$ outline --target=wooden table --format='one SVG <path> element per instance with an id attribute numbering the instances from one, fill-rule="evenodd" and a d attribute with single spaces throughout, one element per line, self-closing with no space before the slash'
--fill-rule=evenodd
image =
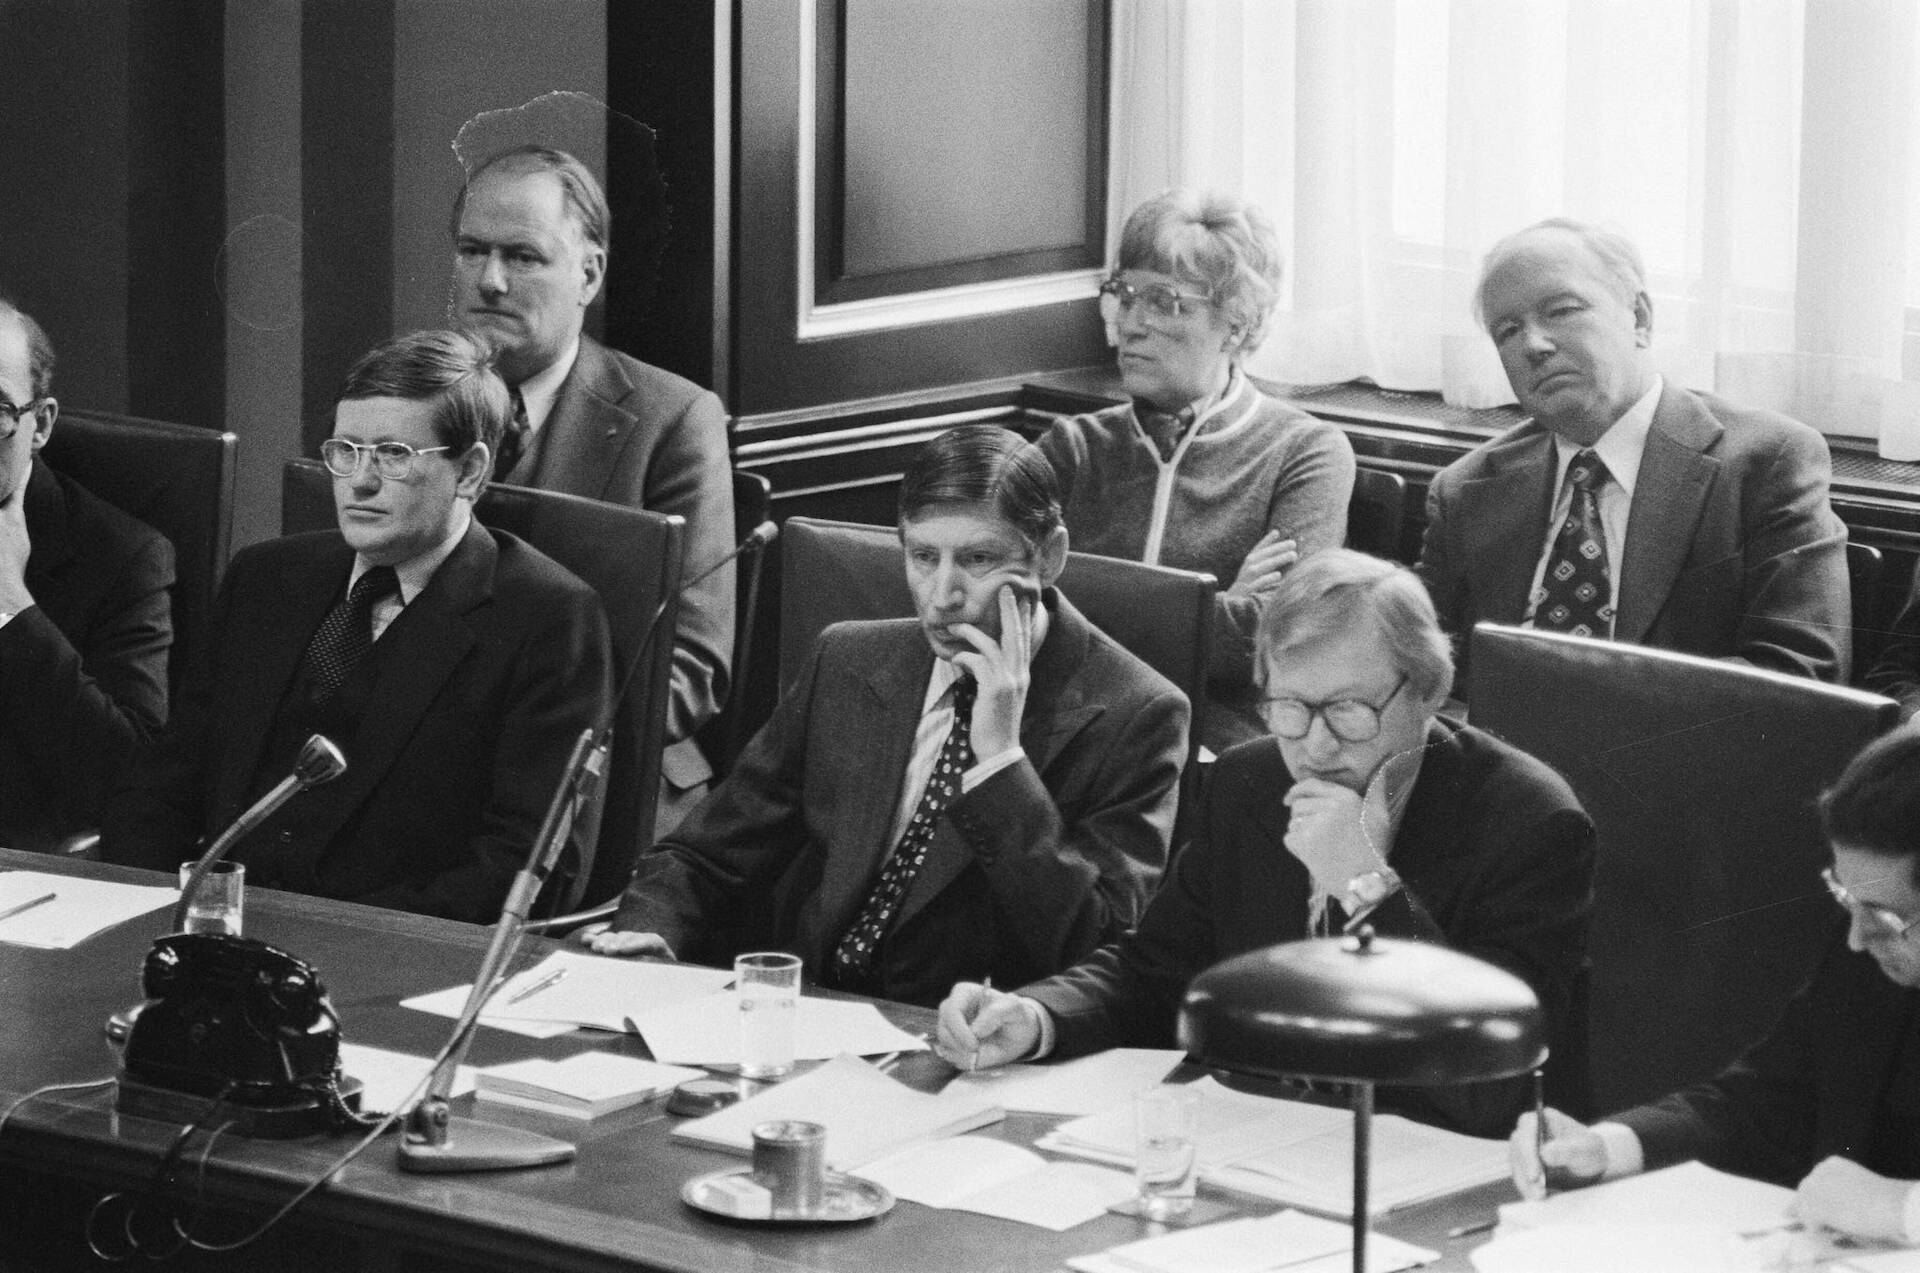
<path id="1" fill-rule="evenodd" d="M 578 1158 L 558 1167 L 456 1176 L 413 1176 L 397 1170 L 393 1137 L 377 1142 L 296 1210 L 266 1245 L 223 1259 L 196 1256 L 174 1262 L 180 1268 L 445 1268 L 661 1270 L 679 1273 L 782 1273 L 793 1270 L 876 1273 L 926 1269 L 1039 1273 L 1060 1268 L 1064 1259 L 1146 1235 L 1138 1221 L 1107 1215 L 1062 1234 L 965 1212 L 933 1209 L 904 1201 L 874 1223 L 812 1228 L 746 1227 L 712 1219 L 681 1204 L 677 1190 L 686 1178 L 741 1160 L 669 1141 L 673 1119 L 651 1104 L 585 1124 L 487 1105 L 485 1116 L 577 1141 Z M 428 1057 L 444 1042 L 447 1020 L 397 1007 L 399 999 L 471 980 L 489 933 L 481 927 L 257 889 L 247 899 L 247 931 L 316 964 L 350 1040 Z M 168 929 L 163 909 L 98 935 L 70 952 L 0 946 L 0 1109 L 39 1086 L 108 1078 L 118 1057 L 101 1029 L 108 1014 L 138 999 L 141 961 L 151 941 Z M 0 1169 L 24 1198 L 145 1185 L 179 1127 L 113 1113 L 111 1088 L 39 1098 L 18 1107 L 0 1132 Z M 209 1197 L 257 1221 L 322 1172 L 352 1143 L 344 1137 L 278 1142 L 222 1136 L 213 1144 L 205 1173 Z M 1381 1229 L 1444 1252 L 1441 1270 L 1468 1270 L 1466 1251 L 1483 1238 L 1446 1240 L 1447 1228 L 1486 1217 L 1513 1192 L 1504 1183 L 1387 1220 Z M 585 1031 L 539 1041 L 482 1028 L 469 1059 L 478 1065 L 599 1048 L 646 1055 L 639 1038 Z M 65 872 L 150 884 L 165 878 L 148 872 L 0 851 L 0 867 Z M 23 1249 L 20 1234 L 58 1224 L 77 1231 L 74 1216 L 51 1203 L 35 1215 L 0 1216 L 0 1265 Z M 907 1058 L 895 1073 L 915 1086 L 937 1088 L 953 1071 L 931 1054 Z M 1015 1114 L 990 1133 L 1028 1144 L 1057 1119 Z M 907 1030 L 929 1029 L 930 1011 L 884 1002 L 881 1010 Z M 85 1252 L 76 1231 L 46 1237 L 60 1250 Z M 1219 1194 L 1252 1215 L 1272 1206 Z"/>

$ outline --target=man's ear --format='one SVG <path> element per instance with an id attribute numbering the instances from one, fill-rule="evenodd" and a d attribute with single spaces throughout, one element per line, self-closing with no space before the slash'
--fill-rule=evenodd
<path id="1" fill-rule="evenodd" d="M 1653 319 L 1653 309 L 1651 299 L 1648 293 L 1642 291 L 1636 294 L 1633 306 L 1637 343 L 1641 347 L 1650 347 Z"/>
<path id="2" fill-rule="evenodd" d="M 1056 527 L 1042 543 L 1036 555 L 1036 572 L 1043 586 L 1053 586 L 1064 569 L 1068 551 L 1068 532 L 1065 525 Z"/>
<path id="3" fill-rule="evenodd" d="M 455 495 L 476 501 L 485 488 L 490 476 L 494 456 L 492 450 L 484 441 L 474 443 L 460 459 Z"/>
<path id="4" fill-rule="evenodd" d="M 36 453 L 46 444 L 58 416 L 59 408 L 56 398 L 47 397 L 37 408 L 34 415 L 35 424 L 30 443 L 30 451 Z"/>
<path id="5" fill-rule="evenodd" d="M 581 305 L 583 309 L 591 305 L 599 293 L 604 283 L 607 259 L 605 249 L 588 242 L 583 253 L 582 266 L 583 277 L 581 297 Z"/>

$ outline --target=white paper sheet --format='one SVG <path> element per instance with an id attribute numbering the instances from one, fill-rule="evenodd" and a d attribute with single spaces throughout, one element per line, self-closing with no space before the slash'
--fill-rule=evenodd
<path id="1" fill-rule="evenodd" d="M 48 873 L 17 870 L 0 872 L 0 911 L 52 894 L 53 898 L 0 921 L 0 943 L 55 949 L 70 949 L 96 933 L 157 909 L 173 906 L 179 896 L 175 887 L 136 885 Z"/>
<path id="2" fill-rule="evenodd" d="M 626 1031 L 629 1016 L 712 995 L 732 979 L 729 971 L 698 966 L 611 958 L 557 950 L 535 965 L 513 976 L 497 991 L 482 1014 L 482 1024 L 536 1038 L 550 1037 L 584 1026 L 615 1032 Z M 402 1001 L 402 1006 L 443 1016 L 459 1017 L 471 988 L 469 984 Z M 557 971 L 561 978 L 542 988 L 533 989 Z M 531 992 L 517 1003 L 511 1001 L 522 992 Z"/>
<path id="3" fill-rule="evenodd" d="M 740 1054 L 739 1009 L 732 994 L 717 994 L 633 1015 L 630 1019 L 657 1061 L 688 1065 L 721 1065 L 737 1063 Z M 795 1060 L 821 1060 L 844 1054 L 862 1055 L 925 1050 L 926 1040 L 894 1027 L 869 1003 L 801 997 L 795 1008 Z"/>
<path id="4" fill-rule="evenodd" d="M 1847 1273 L 1920 1273 L 1920 1250 L 1908 1249 L 1868 1254 L 1856 1254 L 1848 1257 L 1836 1268 Z"/>
<path id="5" fill-rule="evenodd" d="M 1086 1164 L 1050 1162 L 1017 1145 L 982 1136 L 960 1136 L 918 1145 L 862 1167 L 858 1174 L 887 1187 L 898 1197 L 937 1208 L 966 1210 L 1042 1227 L 1057 1232 L 1085 1223 L 1136 1194 L 1132 1175 Z"/>
<path id="6" fill-rule="evenodd" d="M 1713 1225 L 1734 1233 L 1753 1232 L 1785 1224 L 1793 1190 L 1721 1172 L 1695 1161 L 1594 1186 L 1555 1194 L 1543 1200 L 1506 1204 L 1498 1208 L 1503 1231 L 1567 1225 Z"/>
<path id="7" fill-rule="evenodd" d="M 384 1113 L 393 1111 L 411 1095 L 430 1069 L 429 1059 L 363 1045 L 343 1042 L 340 1046 L 341 1064 L 346 1075 L 359 1080 L 365 1085 L 361 1098 L 362 1109 Z M 474 1089 L 477 1077 L 475 1066 L 458 1066 L 451 1095 L 457 1096 Z"/>
<path id="8" fill-rule="evenodd" d="M 1263 1273 L 1282 1268 L 1291 1273 L 1346 1273 L 1351 1264 L 1351 1232 L 1347 1225 L 1294 1211 L 1282 1211 L 1266 1217 L 1237 1219 L 1173 1232 L 1067 1260 L 1069 1267 L 1087 1273 Z M 1369 1234 L 1367 1266 L 1369 1273 L 1392 1273 L 1438 1259 L 1438 1253 L 1379 1234 Z"/>
<path id="9" fill-rule="evenodd" d="M 1116 1048 L 1074 1060 L 1053 1065 L 1015 1064 L 955 1077 L 942 1092 L 960 1099 L 985 1099 L 1008 1110 L 1071 1116 L 1086 1115 L 1128 1103 L 1136 1092 L 1158 1085 L 1184 1058 L 1181 1050 Z"/>

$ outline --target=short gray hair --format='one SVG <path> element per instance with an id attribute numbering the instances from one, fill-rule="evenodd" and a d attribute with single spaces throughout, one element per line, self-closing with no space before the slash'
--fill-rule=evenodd
<path id="1" fill-rule="evenodd" d="M 1351 549 L 1322 549 L 1291 568 L 1263 605 L 1255 635 L 1254 682 L 1265 692 L 1272 664 L 1290 651 L 1337 636 L 1378 631 L 1397 669 L 1406 675 L 1414 697 L 1427 703 L 1444 699 L 1452 688 L 1454 673 L 1451 649 L 1427 590 L 1409 568 Z"/>
<path id="2" fill-rule="evenodd" d="M 1531 236 L 1541 231 L 1557 231 L 1571 235 L 1590 252 L 1601 267 L 1602 277 L 1611 284 L 1617 296 L 1630 308 L 1646 290 L 1645 269 L 1639 249 L 1629 237 L 1617 229 L 1564 216 L 1547 218 L 1505 236 L 1488 251 L 1482 261 L 1473 296 L 1473 315 L 1477 324 L 1485 327 L 1485 289 L 1490 275 Z"/>
<path id="3" fill-rule="evenodd" d="M 1284 267 L 1273 224 L 1259 208 L 1225 192 L 1174 187 L 1135 207 L 1122 229 L 1117 268 L 1151 270 L 1189 281 L 1203 288 L 1244 336 L 1237 352 L 1243 354 L 1257 348 L 1279 295 Z"/>
<path id="4" fill-rule="evenodd" d="M 462 184 L 456 195 L 451 216 L 451 232 L 456 239 L 469 189 L 489 173 L 498 170 L 502 175 L 519 176 L 546 173 L 553 175 L 560 184 L 566 209 L 587 240 L 605 251 L 610 250 L 611 216 L 607 199 L 599 182 L 585 165 L 571 153 L 537 145 L 521 145 L 495 153 L 479 164 Z"/>

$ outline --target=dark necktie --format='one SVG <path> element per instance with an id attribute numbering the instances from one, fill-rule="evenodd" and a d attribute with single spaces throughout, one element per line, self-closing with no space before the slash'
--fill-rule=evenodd
<path id="1" fill-rule="evenodd" d="M 1135 402 L 1135 412 L 1143 431 L 1155 447 L 1163 462 L 1170 460 L 1182 437 L 1195 420 L 1195 412 L 1191 406 L 1174 413 L 1161 412 L 1150 407 L 1143 402 Z"/>
<path id="2" fill-rule="evenodd" d="M 1583 449 L 1574 456 L 1566 475 L 1573 488 L 1568 513 L 1557 534 L 1534 610 L 1535 628 L 1593 637 L 1611 637 L 1614 614 L 1606 542 L 1596 493 L 1610 475 L 1604 463 L 1592 449 Z"/>
<path id="3" fill-rule="evenodd" d="M 499 451 L 492 474 L 494 480 L 506 481 L 524 453 L 530 426 L 523 396 L 519 387 L 514 385 L 510 390 L 513 409 L 512 416 L 502 432 L 499 443 Z"/>
<path id="4" fill-rule="evenodd" d="M 307 648 L 302 668 L 314 687 L 317 700 L 325 701 L 336 694 L 373 647 L 372 612 L 377 602 L 398 592 L 399 584 L 393 568 L 378 565 L 366 571 L 343 598 L 332 607 Z"/>
<path id="5" fill-rule="evenodd" d="M 969 676 L 955 681 L 952 687 L 954 721 L 912 817 L 858 915 L 832 954 L 835 984 L 855 987 L 870 976 L 878 944 L 927 857 L 940 815 L 958 791 L 962 774 L 971 766 L 970 719 L 977 686 Z"/>

